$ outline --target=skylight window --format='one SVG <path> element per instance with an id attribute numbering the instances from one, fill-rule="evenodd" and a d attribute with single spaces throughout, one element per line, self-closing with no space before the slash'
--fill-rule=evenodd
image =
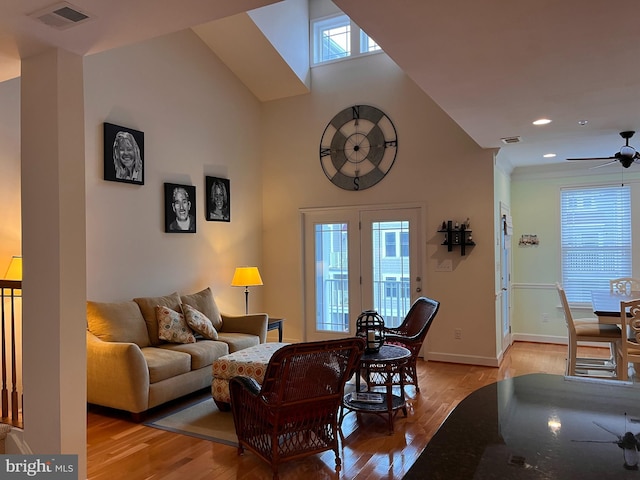
<path id="1" fill-rule="evenodd" d="M 343 14 L 324 18 L 313 21 L 311 30 L 312 36 L 311 43 L 313 50 L 313 63 L 318 64 L 378 51 L 381 51 L 380 46 L 355 24 L 350 19 L 347 15 Z"/>

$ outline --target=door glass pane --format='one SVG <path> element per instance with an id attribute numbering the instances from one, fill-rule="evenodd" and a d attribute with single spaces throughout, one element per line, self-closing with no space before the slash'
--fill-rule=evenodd
<path id="1" fill-rule="evenodd" d="M 409 221 L 392 221 L 388 222 L 372 222 L 372 240 L 373 252 L 372 256 L 373 274 L 374 309 L 384 318 L 385 325 L 391 327 L 398 326 L 402 321 L 411 304 L 410 292 L 409 243 Z"/>
<path id="2" fill-rule="evenodd" d="M 316 331 L 349 332 L 349 304 L 348 287 L 349 283 L 348 266 L 348 236 L 346 223 L 315 224 L 315 251 Z"/>

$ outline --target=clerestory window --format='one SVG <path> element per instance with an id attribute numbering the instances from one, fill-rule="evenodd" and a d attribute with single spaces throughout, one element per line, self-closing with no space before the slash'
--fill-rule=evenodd
<path id="1" fill-rule="evenodd" d="M 339 15 L 316 20 L 313 21 L 311 31 L 312 36 L 311 43 L 313 51 L 313 64 L 318 64 L 369 53 L 381 51 L 380 46 L 370 37 L 354 23 L 350 19 L 346 14 Z"/>

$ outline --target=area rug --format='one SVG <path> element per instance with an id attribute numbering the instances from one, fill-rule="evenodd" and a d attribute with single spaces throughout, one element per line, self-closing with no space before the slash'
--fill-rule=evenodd
<path id="1" fill-rule="evenodd" d="M 206 398 L 200 401 L 168 414 L 150 420 L 144 424 L 151 427 L 204 439 L 232 446 L 238 446 L 232 412 L 221 412 L 216 406 L 212 398 Z"/>

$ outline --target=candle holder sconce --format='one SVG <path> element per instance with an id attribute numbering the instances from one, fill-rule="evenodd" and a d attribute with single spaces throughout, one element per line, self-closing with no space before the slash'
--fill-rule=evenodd
<path id="1" fill-rule="evenodd" d="M 374 310 L 364 310 L 358 317 L 356 323 L 356 336 L 363 337 L 366 341 L 365 353 L 377 353 L 384 342 L 384 319 Z"/>

